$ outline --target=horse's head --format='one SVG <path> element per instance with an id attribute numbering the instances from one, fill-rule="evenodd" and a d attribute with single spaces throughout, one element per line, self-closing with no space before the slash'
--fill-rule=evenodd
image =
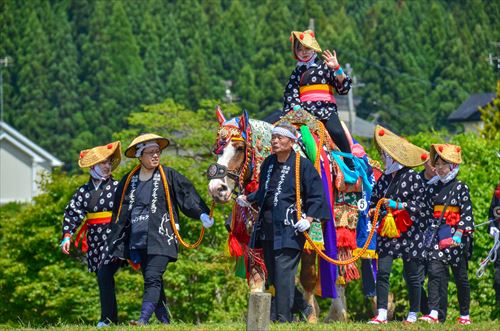
<path id="1" fill-rule="evenodd" d="M 251 129 L 247 112 L 245 110 L 240 117 L 233 118 L 226 121 L 219 106 L 217 106 L 216 113 L 219 124 L 214 152 L 217 156 L 217 163 L 212 164 L 208 169 L 207 175 L 209 180 L 209 192 L 215 202 L 222 203 L 226 203 L 231 199 L 231 195 L 236 187 L 241 187 L 246 179 L 250 176 L 249 166 L 252 153 L 251 148 Z"/>

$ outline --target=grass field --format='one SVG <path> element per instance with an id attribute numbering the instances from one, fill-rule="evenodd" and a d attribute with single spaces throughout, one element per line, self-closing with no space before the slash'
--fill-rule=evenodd
<path id="1" fill-rule="evenodd" d="M 500 330 L 500 323 L 495 321 L 475 323 L 469 326 L 460 326 L 453 321 L 449 321 L 441 325 L 431 325 L 424 323 L 419 323 L 410 326 L 404 325 L 400 322 L 393 322 L 380 326 L 357 322 L 341 323 L 320 323 L 315 325 L 302 323 L 282 324 L 272 324 L 270 330 L 275 331 L 283 331 L 287 330 L 306 331 L 359 330 L 369 331 L 372 330 L 387 330 L 391 331 L 400 330 L 473 330 L 486 330 L 491 331 Z M 138 329 L 146 331 L 172 331 L 176 330 L 185 331 L 216 331 L 236 331 L 245 330 L 246 326 L 244 323 L 217 323 L 191 324 L 178 323 L 166 326 L 154 324 L 146 327 L 120 325 L 105 329 L 108 330 L 136 330 Z M 63 331 L 85 331 L 96 330 L 95 326 L 85 325 L 65 325 L 40 327 L 21 326 L 23 325 L 16 326 L 0 325 L 0 330 L 39 330 L 41 329 Z"/>

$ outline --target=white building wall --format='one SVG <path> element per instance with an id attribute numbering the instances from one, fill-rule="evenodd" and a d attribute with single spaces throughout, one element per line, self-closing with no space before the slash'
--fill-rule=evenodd
<path id="1" fill-rule="evenodd" d="M 0 191 L 0 204 L 12 201 L 30 201 L 33 195 L 33 161 L 31 157 L 6 140 L 0 140 L 0 180 L 1 184 Z"/>

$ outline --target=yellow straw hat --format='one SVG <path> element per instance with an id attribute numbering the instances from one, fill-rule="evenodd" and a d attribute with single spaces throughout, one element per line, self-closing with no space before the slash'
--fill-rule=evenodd
<path id="1" fill-rule="evenodd" d="M 424 164 L 429 158 L 428 152 L 421 148 L 409 142 L 405 139 L 395 134 L 389 130 L 379 125 L 375 126 L 374 139 L 378 148 L 382 150 L 399 163 L 407 167 L 415 167 Z"/>
<path id="2" fill-rule="evenodd" d="M 165 138 L 155 134 L 150 133 L 146 133 L 140 135 L 133 140 L 127 149 L 126 148 L 125 155 L 129 158 L 133 158 L 137 157 L 135 156 L 137 149 L 137 145 L 143 143 L 151 141 L 156 141 L 158 144 L 161 150 L 165 149 L 169 144 L 169 140 Z"/>
<path id="3" fill-rule="evenodd" d="M 297 40 L 304 46 L 308 48 L 312 49 L 316 52 L 322 52 L 322 51 L 315 37 L 315 32 L 311 30 L 307 30 L 302 32 L 300 31 L 292 31 L 290 37 L 291 44 L 292 48 L 292 52 L 295 57 L 295 40 Z"/>
<path id="4" fill-rule="evenodd" d="M 81 168 L 86 168 L 91 167 L 104 161 L 111 157 L 112 159 L 112 171 L 120 164 L 121 160 L 121 141 L 116 141 L 103 146 L 98 146 L 91 149 L 83 150 L 80 153 L 80 157 L 78 163 Z"/>
<path id="5" fill-rule="evenodd" d="M 462 164 L 461 151 L 461 147 L 456 145 L 448 144 L 432 144 L 430 150 L 430 155 L 431 163 L 434 167 L 435 163 L 436 155 L 437 155 L 445 161 L 450 163 L 457 164 Z"/>

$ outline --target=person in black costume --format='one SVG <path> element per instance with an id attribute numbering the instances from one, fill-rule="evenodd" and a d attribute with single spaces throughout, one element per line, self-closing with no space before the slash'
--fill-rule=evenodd
<path id="1" fill-rule="evenodd" d="M 109 251 L 104 253 L 123 259 L 130 259 L 135 263 L 140 263 L 141 271 L 144 278 L 144 291 L 140 319 L 131 324 L 147 325 L 154 312 L 161 323 L 166 324 L 170 322 L 166 306 L 166 300 L 163 282 L 163 274 L 166 270 L 168 264 L 177 260 L 178 256 L 178 240 L 172 227 L 172 217 L 176 228 L 179 228 L 179 209 L 188 217 L 201 220 L 204 227 L 208 228 L 213 225 L 213 218 L 209 217 L 209 209 L 190 181 L 180 173 L 171 168 L 160 164 L 160 152 L 167 147 L 169 142 L 166 138 L 153 134 L 143 134 L 133 140 L 131 144 L 126 150 L 125 155 L 130 158 L 137 158 L 141 161 L 140 169 L 126 174 L 121 180 L 117 190 L 112 219 L 111 234 L 108 238 Z M 167 192 L 171 195 L 168 202 Z"/>
<path id="2" fill-rule="evenodd" d="M 339 64 L 335 50 L 331 51 L 327 50 L 323 52 L 322 59 L 317 56 L 317 52 L 322 52 L 313 31 L 307 30 L 303 32 L 293 30 L 290 37 L 293 55 L 298 62 L 295 69 L 291 74 L 284 91 L 282 116 L 299 106 L 323 122 L 333 141 L 342 152 L 351 153 L 350 144 L 339 119 L 334 91 L 340 95 L 346 95 L 351 89 L 352 81 Z M 345 157 L 344 162 L 353 170 L 354 165 L 351 159 Z"/>
<path id="3" fill-rule="evenodd" d="M 114 276 L 121 265 L 120 259 L 103 260 L 100 253 L 107 248 L 106 240 L 110 232 L 109 226 L 115 197 L 115 192 L 118 186 L 118 181 L 114 180 L 111 173 L 121 162 L 121 143 L 117 141 L 109 144 L 82 151 L 80 155 L 79 164 L 80 168 L 89 168 L 90 176 L 89 181 L 77 189 L 64 211 L 63 232 L 63 238 L 61 242 L 61 249 L 64 254 L 69 254 L 71 238 L 80 226 L 80 230 L 76 234 L 75 247 L 82 243 L 81 249 L 86 254 L 89 273 L 95 271 L 99 287 L 101 314 L 97 327 L 104 327 L 118 322 L 117 306 Z"/>

